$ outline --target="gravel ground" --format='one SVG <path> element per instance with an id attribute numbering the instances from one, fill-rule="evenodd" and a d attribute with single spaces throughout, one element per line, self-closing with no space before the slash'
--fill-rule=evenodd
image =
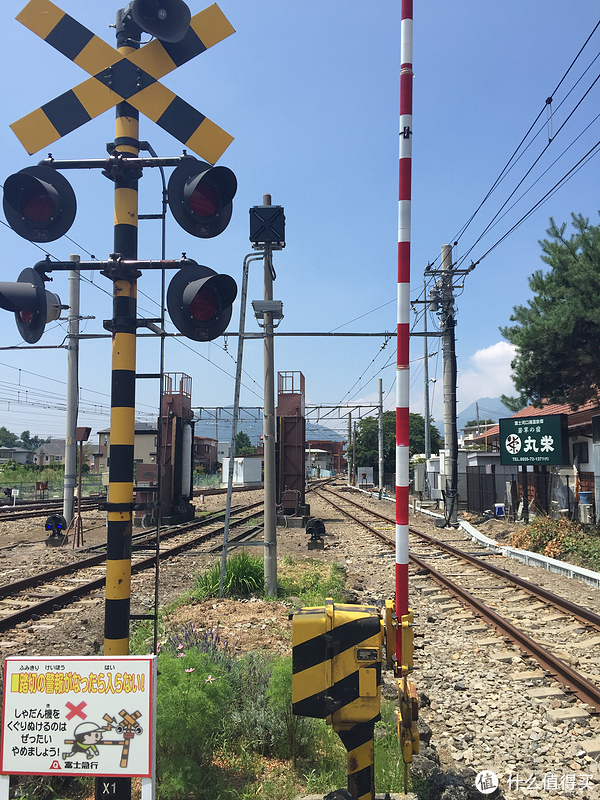
<path id="1" fill-rule="evenodd" d="M 594 740 L 600 737 L 600 721 L 568 695 L 534 697 L 531 690 L 557 687 L 535 666 L 487 629 L 455 602 L 434 603 L 426 591 L 432 585 L 428 577 L 413 577 L 410 589 L 412 606 L 418 614 L 419 632 L 424 634 L 424 650 L 417 653 L 415 681 L 425 703 L 420 716 L 433 729 L 431 742 L 443 769 L 490 770 L 496 772 L 506 798 L 555 796 L 600 799 L 594 784 L 600 780 L 600 765 L 594 756 Z M 278 527 L 278 558 L 290 555 L 337 562 L 346 570 L 348 599 L 369 604 L 394 596 L 394 555 L 366 532 L 311 494 L 311 513 L 325 520 L 325 549 L 308 552 L 304 529 Z M 170 618 L 175 628 L 187 622 L 210 627 L 218 621 L 222 630 L 240 642 L 240 648 L 263 647 L 274 652 L 291 653 L 289 605 L 252 599 L 245 602 L 215 601 L 180 607 Z M 103 593 L 87 598 L 84 613 L 59 612 L 21 626 L 15 635 L 0 641 L 1 654 L 93 654 L 102 647 Z M 8 582 L 77 556 L 72 550 L 44 546 L 43 520 L 0 523 L 0 581 Z M 192 587 L 194 573 L 220 558 L 191 552 L 161 565 L 160 604 L 164 605 Z M 502 558 L 502 566 L 600 611 L 600 591 Z M 132 579 L 132 612 L 139 613 L 152 606 L 155 577 L 148 571 Z M 104 538 L 103 515 L 87 515 L 86 545 Z M 579 656 L 590 672 L 600 667 L 600 658 L 594 647 Z M 411 524 L 435 536 L 441 533 L 428 517 L 411 518 Z M 205 496 L 203 508 L 210 511 L 223 507 L 223 496 Z M 393 504 L 367 499 L 367 503 L 393 518 Z M 256 499 L 257 492 L 235 494 L 234 504 Z M 383 692 L 395 696 L 394 681 L 387 675 Z M 560 716 L 577 709 L 580 718 L 561 722 Z M 420 767 L 426 772 L 431 766 L 422 760 Z M 451 532 L 456 546 L 460 532 Z M 425 755 L 435 756 L 434 751 L 424 748 Z"/>

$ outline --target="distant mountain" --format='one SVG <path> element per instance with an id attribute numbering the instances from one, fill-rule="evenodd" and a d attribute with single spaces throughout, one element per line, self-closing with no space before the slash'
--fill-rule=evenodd
<path id="1" fill-rule="evenodd" d="M 246 433 L 254 446 L 258 444 L 263 431 L 262 408 L 242 408 L 241 413 L 241 418 L 238 422 L 237 430 Z M 229 442 L 231 438 L 231 419 L 220 418 L 216 424 L 214 419 L 200 419 L 195 422 L 195 435 L 201 437 L 216 438 L 220 441 Z M 319 424 L 307 421 L 306 426 L 306 440 L 344 441 L 347 437 L 334 430 Z"/>
<path id="2" fill-rule="evenodd" d="M 465 426 L 466 422 L 477 418 L 477 404 L 479 408 L 479 419 L 482 424 L 486 419 L 493 419 L 496 423 L 499 419 L 512 416 L 513 412 L 508 409 L 501 401 L 500 397 L 494 398 L 485 397 L 479 399 L 471 404 L 457 415 L 457 429 L 458 431 Z M 441 422 L 436 421 L 435 425 L 443 436 L 444 423 L 442 418 Z"/>

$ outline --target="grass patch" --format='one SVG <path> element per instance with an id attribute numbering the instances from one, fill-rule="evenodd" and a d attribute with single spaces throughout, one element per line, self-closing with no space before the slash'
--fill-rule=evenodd
<path id="1" fill-rule="evenodd" d="M 280 589 L 280 595 L 284 597 L 298 597 L 304 607 L 324 605 L 326 597 L 332 597 L 335 602 L 343 602 L 345 575 L 343 568 L 334 562 L 330 564 L 323 561 L 311 558 L 301 558 L 286 556 L 282 563 L 278 563 L 278 585 Z"/>
<path id="2" fill-rule="evenodd" d="M 188 623 L 169 632 L 167 614 L 182 603 L 178 601 L 161 613 L 159 625 L 162 647 L 158 657 L 157 734 L 157 800 L 289 800 L 301 793 L 324 793 L 347 784 L 347 753 L 337 734 L 324 721 L 292 715 L 292 663 L 289 657 L 276 656 L 264 651 L 240 654 L 236 642 L 226 640 L 218 628 L 200 628 Z M 342 601 L 345 575 L 343 567 L 310 558 L 287 557 L 278 563 L 279 595 L 298 599 L 303 606 L 324 605 L 327 596 Z M 404 770 L 397 739 L 394 702 L 382 699 L 382 720 L 375 725 L 375 780 L 377 791 L 403 791 Z M 264 574 L 262 558 L 251 557 L 242 551 L 228 560 L 231 581 L 225 583 L 228 596 L 244 596 L 250 587 L 262 593 Z M 197 577 L 195 590 L 184 598 L 198 600 L 217 595 L 220 562 Z M 132 651 L 147 652 L 153 629 L 147 622 L 138 624 L 134 633 Z"/>
<path id="3" fill-rule="evenodd" d="M 225 597 L 236 598 L 247 596 L 255 592 L 262 592 L 264 585 L 264 563 L 262 558 L 249 555 L 245 551 L 241 551 L 227 559 L 223 585 L 223 593 Z M 221 561 L 215 563 L 213 567 L 197 576 L 195 582 L 195 587 L 190 594 L 190 599 L 202 601 L 210 597 L 217 597 L 219 593 L 221 570 Z"/>

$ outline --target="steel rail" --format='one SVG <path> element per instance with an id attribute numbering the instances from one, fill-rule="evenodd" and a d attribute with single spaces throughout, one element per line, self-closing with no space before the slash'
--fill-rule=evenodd
<path id="1" fill-rule="evenodd" d="M 0 522 L 9 522 L 37 517 L 48 516 L 62 510 L 62 500 L 53 505 L 41 506 L 37 508 L 23 508 L 19 506 L 14 506 L 15 510 L 7 511 L 0 508 Z M 82 501 L 82 508 L 88 510 L 97 507 L 98 499 L 89 501 Z"/>
<path id="2" fill-rule="evenodd" d="M 586 679 L 579 673 L 536 642 L 467 591 L 424 561 L 411 553 L 408 558 L 416 566 L 430 574 L 435 581 L 472 609 L 485 621 L 503 633 L 505 637 L 514 642 L 521 650 L 530 655 L 554 677 L 581 700 L 600 713 L 600 688 Z M 351 513 L 337 505 L 330 498 L 325 497 L 336 509 L 345 514 L 392 547 L 395 545 L 393 541 L 367 523 L 356 518 Z M 368 513 L 372 511 L 362 508 Z"/>
<path id="3" fill-rule="evenodd" d="M 474 610 L 479 616 L 513 642 L 522 650 L 530 655 L 554 677 L 583 702 L 593 707 L 600 714 L 600 688 L 586 679 L 579 673 L 536 642 L 467 591 L 419 558 L 411 554 L 410 560 L 421 569 L 426 570 L 435 581 L 464 603 Z"/>
<path id="4" fill-rule="evenodd" d="M 0 632 L 4 632 L 29 619 L 33 616 L 41 616 L 56 610 L 105 585 L 106 575 L 31 605 L 26 608 L 0 618 Z M 54 569 L 38 575 L 8 584 L 0 588 L 1 596 L 13 596 L 16 592 L 32 588 L 45 581 L 89 567 L 102 563 L 106 558 L 106 554 L 99 554 L 88 559 Z M 222 532 L 222 528 L 201 534 L 201 535 L 160 552 L 159 558 L 163 559 L 172 557 L 189 548 L 205 541 Z M 156 555 L 155 553 L 132 564 L 132 573 L 142 571 L 156 564 Z M 257 515 L 253 513 L 233 522 L 234 526 L 240 525 Z"/>
<path id="5" fill-rule="evenodd" d="M 600 615 L 515 574 L 509 572 L 502 567 L 498 567 L 483 560 L 479 557 L 465 552 L 430 535 L 410 527 L 410 533 L 419 537 L 431 544 L 454 556 L 521 588 L 535 598 L 543 600 L 561 611 L 569 614 L 580 621 L 600 631 Z M 394 521 L 349 499 L 344 497 L 344 500 L 374 516 L 393 525 Z M 373 533 L 390 542 L 389 538 L 372 528 Z"/>

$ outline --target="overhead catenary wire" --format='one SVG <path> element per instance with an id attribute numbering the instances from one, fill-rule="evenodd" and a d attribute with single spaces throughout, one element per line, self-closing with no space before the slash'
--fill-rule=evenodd
<path id="1" fill-rule="evenodd" d="M 558 91 L 568 76 L 596 32 L 600 26 L 600 20 L 592 30 L 553 90 L 534 120 L 502 169 L 490 188 L 469 218 L 452 238 L 451 241 L 458 243 L 483 206 L 508 173 L 519 152 L 528 138 L 531 132 L 548 107 L 548 103 Z M 572 88 L 572 91 L 591 66 L 591 63 Z M 437 263 L 440 255 L 437 255 L 433 263 Z M 597 56 L 592 62 L 592 65 L 596 61 Z M 565 98 L 570 94 L 570 91 Z"/>

